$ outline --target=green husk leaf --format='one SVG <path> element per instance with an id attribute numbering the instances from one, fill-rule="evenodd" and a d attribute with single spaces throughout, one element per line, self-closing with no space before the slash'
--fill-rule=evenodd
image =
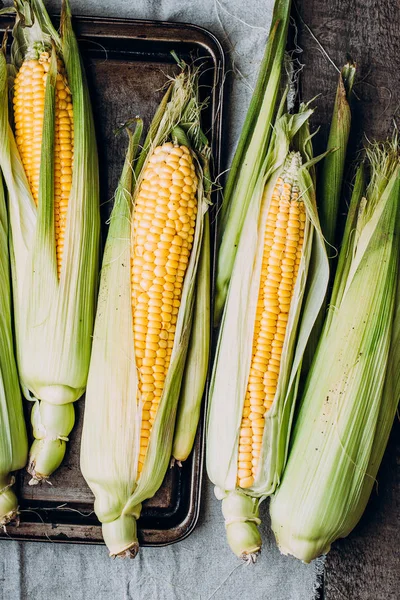
<path id="1" fill-rule="evenodd" d="M 344 168 L 351 123 L 351 113 L 350 104 L 353 84 L 356 71 L 355 63 L 349 62 L 342 69 L 339 78 L 327 147 L 328 154 L 322 164 L 320 183 L 318 187 L 318 202 L 321 226 L 326 242 L 331 249 L 336 246 L 336 237 L 335 237 L 343 179 Z"/>
<path id="2" fill-rule="evenodd" d="M 357 169 L 353 190 L 348 211 L 339 257 L 334 283 L 330 300 L 330 309 L 326 318 L 326 326 L 328 328 L 336 307 L 342 300 L 343 293 L 351 263 L 351 257 L 353 253 L 357 220 L 358 209 L 365 191 L 365 168 L 362 162 Z"/>
<path id="3" fill-rule="evenodd" d="M 328 255 L 330 259 L 331 281 L 334 274 L 336 261 L 335 247 L 337 246 L 337 223 L 339 212 L 340 201 L 343 184 L 343 177 L 347 148 L 351 125 L 351 111 L 350 107 L 353 83 L 356 71 L 356 65 L 350 61 L 342 69 L 339 78 L 326 152 L 326 156 L 323 161 L 317 192 L 317 201 L 322 231 L 326 242 Z M 329 298 L 329 289 L 327 295 L 312 332 L 305 355 L 303 363 L 303 370 L 306 374 L 310 367 L 322 329 L 326 313 L 326 308 Z"/>
<path id="4" fill-rule="evenodd" d="M 172 457 L 181 463 L 187 459 L 192 449 L 200 416 L 201 404 L 208 370 L 210 343 L 210 293 L 210 267 L 211 263 L 210 246 L 209 217 L 207 212 L 205 219 L 202 246 L 197 275 L 197 287 L 193 318 L 192 330 L 189 344 L 184 375 L 182 382 L 173 442 Z"/>
<path id="5" fill-rule="evenodd" d="M 15 13 L 15 8 L 13 7 L 4 7 L 0 9 L 0 15 L 14 15 Z"/>
<path id="6" fill-rule="evenodd" d="M 400 222 L 400 167 L 396 137 L 393 142 L 373 147 L 366 153 L 373 173 L 365 198 L 361 197 L 363 173 L 359 170 L 339 263 L 334 303 L 330 309 L 317 352 L 308 377 L 294 433 L 290 454 L 281 485 L 271 503 L 272 527 L 282 552 L 292 554 L 306 562 L 328 551 L 336 538 L 347 536 L 360 519 L 375 480 L 376 474 L 386 445 L 400 395 L 399 322 L 398 294 L 399 290 L 399 241 L 397 233 Z M 355 220 L 355 202 L 358 206 Z"/>
<path id="7" fill-rule="evenodd" d="M 278 94 L 288 29 L 291 0 L 276 0 L 269 36 L 257 83 L 253 95 L 224 190 L 222 203 L 218 216 L 219 245 L 218 253 L 214 321 L 215 326 L 219 324 L 228 289 L 240 237 L 247 211 L 263 165 L 273 130 L 273 122 Z"/>
<path id="8" fill-rule="evenodd" d="M 14 354 L 11 319 L 12 310 L 11 305 L 10 268 L 8 245 L 8 223 L 3 184 L 3 180 L 0 173 L 0 526 L 4 526 L 18 515 L 18 501 L 11 488 L 14 481 L 11 472 L 24 467 L 27 459 L 27 438 L 17 371 Z M 0 61 L 5 57 L 1 53 Z"/>
<path id="9" fill-rule="evenodd" d="M 134 453 L 126 450 L 137 445 L 137 426 L 126 427 L 127 424 L 137 424 L 140 418 L 139 406 L 136 400 L 137 374 L 135 363 L 130 358 L 134 352 L 130 292 L 130 247 L 133 175 L 132 165 L 143 124 L 139 123 L 134 136 L 130 136 L 125 163 L 115 198 L 103 259 L 97 311 L 85 404 L 85 413 L 81 444 L 81 469 L 95 496 L 95 510 L 100 520 L 114 520 L 120 515 L 135 481 L 137 469 Z M 120 402 L 115 407 L 115 401 L 126 397 L 126 402 Z M 94 432 L 98 440 L 92 438 Z"/>

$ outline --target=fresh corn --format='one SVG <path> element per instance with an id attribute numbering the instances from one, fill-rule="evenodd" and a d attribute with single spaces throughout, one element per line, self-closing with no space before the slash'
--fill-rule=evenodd
<path id="1" fill-rule="evenodd" d="M 136 526 L 143 500 L 153 496 L 161 484 L 170 461 L 176 413 L 188 347 L 196 299 L 197 274 L 203 240 L 204 222 L 209 200 L 203 174 L 209 160 L 209 148 L 200 128 L 201 105 L 197 98 L 197 75 L 182 64 L 183 70 L 173 81 L 155 116 L 142 152 L 135 163 L 135 177 L 132 168 L 141 133 L 140 122 L 131 138 L 124 168 L 116 195 L 104 256 L 87 392 L 81 451 L 81 470 L 95 496 L 95 512 L 102 523 L 104 539 L 112 556 L 135 555 L 138 549 Z"/>
<path id="2" fill-rule="evenodd" d="M 12 336 L 11 307 L 10 267 L 8 245 L 8 224 L 2 179 L 0 175 L 0 316 L 0 526 L 4 526 L 18 515 L 18 502 L 12 487 L 14 480 L 12 472 L 25 466 L 27 459 L 27 438 L 17 371 L 14 355 L 14 348 Z M 0 90 L 4 89 L 4 83 L 1 79 Z M 4 55 L 0 54 L 0 61 L 4 61 Z M 0 69 L 0 77 L 4 70 Z"/>
<path id="3" fill-rule="evenodd" d="M 305 388 L 295 429 L 289 457 L 281 485 L 271 503 L 271 524 L 282 553 L 293 555 L 306 562 L 328 552 L 333 541 L 348 535 L 360 519 L 372 490 L 400 398 L 400 321 L 399 286 L 400 163 L 397 139 L 386 144 L 373 146 L 366 151 L 371 173 L 370 185 L 364 193 L 363 167 L 358 171 L 347 222 L 330 304 L 322 335 Z"/>
<path id="4" fill-rule="evenodd" d="M 303 105 L 298 115 L 284 115 L 276 121 L 273 141 L 244 220 L 219 336 L 211 382 L 207 421 L 207 470 L 217 495 L 222 501 L 228 540 L 233 551 L 239 556 L 252 559 L 262 544 L 257 530 L 259 500 L 272 493 L 278 484 L 286 458 L 290 429 L 302 358 L 307 340 L 322 303 L 328 281 L 328 263 L 316 211 L 312 155 L 307 121 L 312 111 Z M 315 261 L 309 269 L 312 249 Z"/>
<path id="5" fill-rule="evenodd" d="M 2 118 L 0 161 L 10 197 L 10 217 L 17 356 L 21 384 L 26 398 L 35 401 L 31 416 L 35 440 L 30 452 L 29 467 L 33 483 L 49 477 L 62 461 L 69 435 L 74 423 L 73 402 L 81 396 L 85 389 L 89 365 L 96 296 L 100 223 L 99 218 L 98 171 L 94 129 L 89 99 L 76 41 L 71 26 L 71 15 L 68 1 L 63 1 L 61 35 L 54 30 L 41 0 L 16 0 L 17 16 L 12 47 L 13 95 L 15 138 L 8 124 L 7 91 L 5 87 L 1 102 Z M 6 77 L 4 63 L 2 77 Z"/>

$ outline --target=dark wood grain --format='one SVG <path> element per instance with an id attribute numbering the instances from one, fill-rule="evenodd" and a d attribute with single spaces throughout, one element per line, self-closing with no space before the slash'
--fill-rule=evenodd
<path id="1" fill-rule="evenodd" d="M 363 132 L 370 138 L 381 138 L 393 130 L 393 116 L 399 115 L 400 103 L 400 4 L 399 0 L 308 0 L 298 0 L 300 37 L 299 42 L 304 51 L 300 58 L 305 65 L 302 80 L 302 99 L 308 100 L 319 93 L 318 105 L 313 124 L 322 126 L 322 135 L 327 134 L 337 79 L 337 72 L 324 54 L 317 42 L 303 24 L 306 24 L 332 61 L 340 68 L 345 62 L 348 52 L 357 63 L 358 79 L 355 91 L 359 99 L 356 103 L 354 125 L 359 138 Z"/>
<path id="2" fill-rule="evenodd" d="M 305 64 L 300 92 L 302 100 L 308 100 L 318 94 L 317 110 L 313 118 L 313 128 L 322 127 L 316 139 L 318 150 L 323 150 L 327 138 L 337 79 L 337 71 L 324 54 L 313 36 L 317 39 L 333 62 L 340 68 L 346 60 L 346 53 L 350 53 L 358 67 L 358 82 L 354 89 L 359 99 L 355 99 L 350 162 L 357 148 L 363 144 L 363 133 L 370 139 L 382 139 L 393 132 L 394 117 L 399 117 L 400 101 L 400 0 L 299 0 L 297 20 L 299 27 L 299 44 L 304 50 L 300 60 Z M 400 600 L 400 424 L 396 421 L 378 477 L 379 487 L 373 492 L 366 511 L 359 524 L 349 537 L 335 543 L 326 560 L 324 583 L 324 600 Z"/>

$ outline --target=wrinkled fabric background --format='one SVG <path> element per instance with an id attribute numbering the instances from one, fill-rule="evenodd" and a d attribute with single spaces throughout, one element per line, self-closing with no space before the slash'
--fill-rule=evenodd
<path id="1" fill-rule="evenodd" d="M 226 542 L 220 503 L 215 499 L 212 488 L 205 478 L 204 482 L 201 515 L 197 528 L 187 539 L 177 544 L 161 549 L 142 548 L 135 561 L 110 560 L 105 547 L 48 543 L 22 543 L 7 541 L 0 541 L 0 591 L 2 600 L 221 600 L 313 600 L 315 591 L 317 565 L 304 565 L 297 561 L 280 555 L 269 528 L 266 501 L 260 509 L 265 524 L 262 529 L 263 551 L 256 565 L 243 565 L 231 552 Z M 224 168 L 228 164 L 243 122 L 267 36 L 272 13 L 273 0 L 130 0 L 70 0 L 74 14 L 138 18 L 190 22 L 203 26 L 213 32 L 221 41 L 228 56 L 228 77 L 225 92 Z M 46 3 L 52 12 L 58 13 L 61 8 L 59 0 L 51 0 Z"/>

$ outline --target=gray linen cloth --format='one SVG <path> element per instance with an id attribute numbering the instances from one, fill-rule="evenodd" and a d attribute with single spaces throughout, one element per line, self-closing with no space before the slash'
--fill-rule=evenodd
<path id="1" fill-rule="evenodd" d="M 227 545 L 220 505 L 214 496 L 212 487 L 205 475 L 200 521 L 194 532 L 182 542 L 165 548 L 142 548 L 134 561 L 110 560 L 104 546 L 91 546 L 66 544 L 5 541 L 0 542 L 0 590 L 3 600 L 227 600 L 235 598 L 242 600 L 313 600 L 315 591 L 318 565 L 304 565 L 297 560 L 280 555 L 269 527 L 268 501 L 261 506 L 263 550 L 256 565 L 243 565 L 231 552 Z M 218 37 L 228 55 L 228 66 L 230 70 L 225 91 L 226 102 L 223 167 L 227 168 L 243 122 L 267 37 L 273 8 L 273 0 L 125 0 L 70 0 L 73 14 L 138 18 L 188 22 L 205 27 Z M 59 0 L 52 0 L 46 3 L 50 11 L 57 14 L 61 8 Z"/>

